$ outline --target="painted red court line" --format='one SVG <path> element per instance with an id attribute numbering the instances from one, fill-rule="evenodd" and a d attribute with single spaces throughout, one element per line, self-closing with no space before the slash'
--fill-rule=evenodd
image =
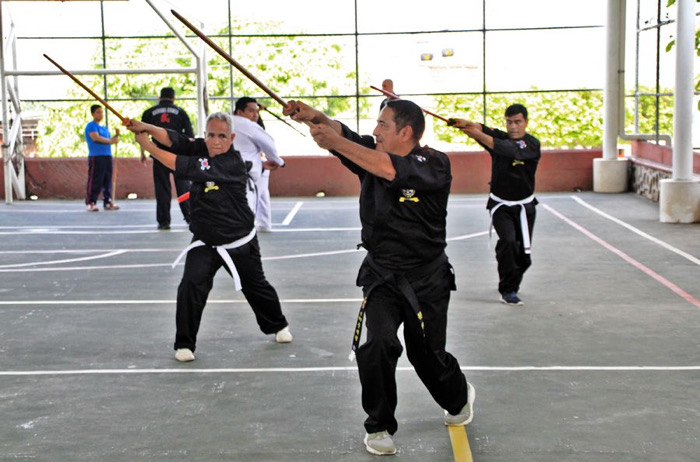
<path id="1" fill-rule="evenodd" d="M 540 204 L 547 210 L 562 220 L 588 237 L 601 245 L 605 248 L 614 253 L 634 267 L 638 269 L 666 287 L 696 307 L 700 308 L 700 301 L 682 289 L 678 286 L 649 268 L 594 234 L 585 228 L 566 217 L 546 204 Z"/>

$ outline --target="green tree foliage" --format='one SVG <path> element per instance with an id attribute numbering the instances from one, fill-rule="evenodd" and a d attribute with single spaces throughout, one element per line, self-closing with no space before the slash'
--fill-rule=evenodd
<path id="1" fill-rule="evenodd" d="M 656 97 L 652 96 L 639 96 L 639 133 L 651 134 L 656 133 L 656 110 Z M 672 96 L 660 96 L 659 100 L 658 117 L 659 133 L 673 135 L 673 120 L 674 100 Z M 635 100 L 631 97 L 626 98 L 626 130 L 629 134 L 634 132 L 634 112 Z M 640 88 L 640 93 L 651 93 L 654 91 L 649 88 Z M 671 89 L 661 89 L 661 93 L 672 93 Z"/>
<path id="2" fill-rule="evenodd" d="M 235 36 L 245 29 L 247 35 L 263 34 L 276 29 L 276 24 L 269 23 L 234 23 L 232 27 L 231 56 L 285 100 L 302 97 L 319 109 L 334 117 L 356 117 L 355 98 L 343 96 L 355 94 L 354 54 L 351 47 L 343 46 L 326 37 L 265 36 L 249 37 Z M 132 74 L 107 76 L 107 100 L 125 117 L 140 118 L 143 111 L 155 103 L 161 86 L 170 86 L 175 89 L 178 99 L 177 104 L 185 108 L 196 125 L 196 77 L 192 74 Z M 68 92 L 67 99 L 84 99 L 84 102 L 46 104 L 48 114 L 39 124 L 37 145 L 40 155 L 50 157 L 81 156 L 88 155 L 83 131 L 86 123 L 90 121 L 89 106 L 95 102 L 77 85 Z M 107 39 L 106 44 L 107 65 L 111 68 L 160 68 L 195 67 L 194 58 L 179 40 L 173 37 L 165 39 Z M 261 102 L 273 108 L 277 104 L 242 74 L 212 50 L 206 49 L 208 78 L 207 90 L 210 111 L 231 111 L 233 99 L 246 95 L 258 97 Z M 121 129 L 122 141 L 118 146 L 120 156 L 135 156 L 140 153 L 131 133 Z M 80 79 L 99 94 L 103 93 L 104 77 L 91 76 Z M 225 50 L 229 50 L 228 28 L 221 28 L 213 40 Z M 369 114 L 370 104 L 366 99 L 360 99 L 360 115 Z M 98 49 L 93 58 L 97 68 L 102 68 L 102 51 Z M 115 116 L 109 115 L 112 134 L 120 122 Z M 199 47 L 198 39 L 190 38 L 191 43 Z M 360 91 L 370 91 L 366 83 Z M 325 95 L 320 98 L 308 95 Z"/>
<path id="3" fill-rule="evenodd" d="M 482 122 L 489 127 L 504 129 L 504 110 L 511 104 L 520 103 L 528 107 L 529 119 L 528 131 L 540 140 L 544 148 L 555 149 L 594 148 L 602 146 L 603 128 L 603 96 L 601 91 L 580 91 L 578 92 L 541 92 L 487 95 L 487 118 L 483 121 L 483 95 L 442 95 L 435 97 L 435 105 L 437 113 L 450 114 L 455 117 Z M 656 133 L 656 97 L 639 97 L 639 133 Z M 661 97 L 659 101 L 659 133 L 672 134 L 673 124 L 673 97 Z M 479 150 L 478 144 L 470 140 L 461 132 L 442 124 L 435 124 L 434 129 L 439 140 L 454 143 L 466 143 Z M 634 98 L 628 97 L 626 101 L 626 132 L 634 133 Z M 652 92 L 649 88 L 640 88 L 640 93 Z M 671 92 L 667 88 L 661 92 Z"/>
<path id="4" fill-rule="evenodd" d="M 539 139 L 544 147 L 552 149 L 571 148 L 587 148 L 600 146 L 602 142 L 602 93 L 597 91 L 584 91 L 582 92 L 538 92 L 514 94 L 489 94 L 486 100 L 487 118 L 483 121 L 483 97 L 479 95 L 469 95 L 463 96 L 443 95 L 436 97 L 436 105 L 444 114 L 451 114 L 455 117 L 481 122 L 490 127 L 502 129 L 504 124 L 504 111 L 510 104 L 519 103 L 528 107 L 529 121 L 528 131 Z M 440 126 L 435 129 L 439 139 L 443 141 L 451 142 L 460 140 L 465 141 L 465 136 L 459 131 L 447 126 Z M 472 141 L 468 141 L 474 146 L 478 146 Z"/>
<path id="5" fill-rule="evenodd" d="M 98 94 L 103 94 L 104 81 L 107 80 L 107 100 L 122 116 L 140 119 L 142 112 L 155 103 L 161 87 L 171 85 L 179 96 L 178 104 L 187 110 L 191 117 L 196 114 L 196 102 L 185 98 L 193 98 L 196 93 L 196 82 L 192 74 L 131 74 L 130 75 L 80 76 L 81 81 Z M 92 120 L 89 109 L 92 104 L 99 104 L 76 84 L 68 92 L 65 99 L 84 99 L 84 101 L 65 103 L 48 103 L 44 106 L 48 113 L 40 122 L 38 128 L 37 150 L 43 157 L 73 157 L 88 156 L 84 133 L 85 125 Z M 159 67 L 168 68 L 193 66 L 182 43 L 174 39 L 106 40 L 108 67 L 129 68 Z M 123 127 L 117 117 L 105 110 L 111 134 L 120 127 L 121 142 L 111 148 L 126 157 L 141 155 L 131 133 Z M 96 50 L 93 61 L 99 64 L 94 68 L 102 68 L 101 50 Z"/>
<path id="6" fill-rule="evenodd" d="M 354 55 L 351 48 L 337 43 L 338 38 L 285 36 L 277 37 L 234 37 L 231 41 L 231 56 L 285 100 L 299 97 L 314 98 L 312 104 L 330 116 L 339 117 L 355 114 L 354 99 L 336 96 L 355 94 Z M 272 107 L 277 104 L 235 68 L 231 74 L 229 64 L 213 52 L 208 52 L 209 59 L 210 83 L 209 94 L 214 97 L 228 95 L 232 76 L 235 96 L 253 95 L 259 97 L 263 103 Z M 274 23 L 244 23 L 234 22 L 231 27 L 235 31 L 245 30 L 247 35 L 261 34 L 278 29 L 278 25 Z M 229 37 L 218 37 L 213 40 L 225 50 L 229 49 Z M 365 102 L 360 111 L 369 112 L 369 107 Z M 226 35 L 227 29 L 221 29 L 220 35 Z M 311 95 L 325 95 L 315 98 Z"/>

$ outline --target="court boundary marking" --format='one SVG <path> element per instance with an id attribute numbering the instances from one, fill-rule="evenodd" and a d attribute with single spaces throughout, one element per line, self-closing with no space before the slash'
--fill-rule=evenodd
<path id="1" fill-rule="evenodd" d="M 473 462 L 473 458 L 465 426 L 447 426 L 453 451 L 453 455 L 455 462 Z"/>
<path id="2" fill-rule="evenodd" d="M 0 301 L 0 306 L 3 305 L 107 305 L 116 304 L 129 305 L 176 304 L 176 299 L 170 300 L 48 300 L 10 301 Z M 325 299 L 281 299 L 280 303 L 291 304 L 340 303 L 359 303 L 363 300 L 360 298 L 329 298 Z M 248 304 L 247 300 L 242 298 L 238 299 L 208 300 L 206 304 Z"/>
<path id="3" fill-rule="evenodd" d="M 606 241 L 584 227 L 575 222 L 550 206 L 546 204 L 540 204 L 548 211 L 587 237 L 600 245 L 610 252 L 616 255 L 635 268 L 644 273 L 677 295 L 696 307 L 700 308 L 700 301 L 674 283 L 662 276 L 621 250 Z"/>
<path id="4" fill-rule="evenodd" d="M 575 201 L 599 215 L 615 223 L 664 248 L 673 252 L 697 265 L 700 265 L 700 259 L 697 258 L 651 235 L 613 216 L 606 213 L 576 196 L 570 196 Z"/>
<path id="5" fill-rule="evenodd" d="M 73 251 L 61 249 L 54 251 L 49 250 L 39 251 L 0 251 L 0 255 L 5 254 L 29 254 L 74 253 L 78 254 L 104 252 L 100 255 L 55 261 L 24 263 L 5 265 L 0 265 L 0 272 L 37 272 L 60 271 L 77 271 L 103 269 L 129 269 L 163 267 L 170 267 L 171 263 L 128 264 L 118 265 L 83 266 L 75 267 L 33 268 L 37 266 L 68 263 L 106 258 L 129 253 L 180 252 L 180 249 L 118 249 L 110 251 L 91 249 L 80 249 Z M 354 253 L 365 252 L 364 249 L 355 248 L 340 250 L 297 254 L 262 257 L 262 261 L 270 261 L 330 256 Z M 448 242 L 464 240 L 486 235 L 488 230 L 474 233 L 446 238 Z M 21 268 L 31 266 L 32 268 Z M 183 266 L 184 262 L 178 265 Z"/>
<path id="6" fill-rule="evenodd" d="M 282 223 L 280 224 L 283 226 L 288 226 L 292 221 L 303 205 L 305 203 L 302 201 L 298 201 L 284 219 Z"/>
<path id="7" fill-rule="evenodd" d="M 45 376 L 92 375 L 141 375 L 194 374 L 237 374 L 322 373 L 357 372 L 357 365 L 351 366 L 299 367 L 243 368 L 191 368 L 187 367 L 177 368 L 161 368 L 140 369 L 135 367 L 115 369 L 76 369 L 54 370 L 28 370 L 0 371 L 0 377 Z M 700 371 L 700 365 L 695 366 L 461 366 L 460 370 L 467 372 L 695 372 Z M 410 366 L 398 366 L 396 372 L 413 372 L 414 368 Z"/>

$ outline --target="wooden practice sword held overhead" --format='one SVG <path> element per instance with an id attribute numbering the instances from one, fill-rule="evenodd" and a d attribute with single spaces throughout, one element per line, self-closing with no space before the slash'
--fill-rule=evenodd
<path id="1" fill-rule="evenodd" d="M 455 123 L 453 119 L 448 119 L 421 107 L 421 110 L 427 114 L 432 116 L 444 122 L 451 127 Z M 374 86 L 369 87 L 377 91 L 378 91 L 388 97 L 393 99 L 400 100 L 401 98 L 395 94 L 391 92 Z"/>
<path id="2" fill-rule="evenodd" d="M 285 101 L 258 79 L 250 72 L 233 58 L 190 22 L 174 10 L 171 9 L 171 13 L 187 27 L 204 41 L 220 55 L 225 59 L 233 66 L 246 76 L 250 80 L 273 99 L 284 107 L 288 106 L 287 102 Z"/>

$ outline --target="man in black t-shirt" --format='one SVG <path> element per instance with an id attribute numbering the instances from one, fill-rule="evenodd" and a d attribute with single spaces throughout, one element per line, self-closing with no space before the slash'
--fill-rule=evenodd
<path id="1" fill-rule="evenodd" d="M 383 90 L 393 93 L 394 93 L 393 79 L 386 79 L 384 80 L 383 80 L 381 85 Z M 394 100 L 397 98 L 387 97 L 380 104 L 380 113 L 382 109 L 383 110 L 389 100 L 390 101 Z"/>
<path id="2" fill-rule="evenodd" d="M 498 289 L 503 303 L 516 306 L 523 305 L 518 293 L 524 274 L 531 264 L 531 240 L 535 221 L 537 200 L 534 195 L 536 170 L 541 156 L 539 140 L 526 132 L 528 121 L 528 111 L 523 105 L 515 104 L 507 108 L 505 114 L 507 132 L 489 128 L 481 124 L 460 119 L 454 119 L 455 125 L 480 144 L 490 153 L 492 160 L 492 171 L 489 196 L 487 207 L 491 214 L 492 225 L 499 237 L 496 247 L 499 277 Z"/>
<path id="3" fill-rule="evenodd" d="M 136 134 L 136 141 L 147 151 L 175 173 L 176 177 L 192 181 L 191 196 L 191 230 L 193 234 L 193 241 L 176 260 L 173 266 L 186 254 L 185 268 L 177 296 L 175 356 L 178 361 L 192 361 L 202 314 L 217 271 L 223 265 L 234 279 L 237 290 L 241 290 L 252 308 L 259 326 L 264 334 L 275 334 L 277 343 L 290 343 L 292 338 L 276 292 L 264 275 L 258 242 L 253 224 L 254 216 L 246 200 L 247 168 L 239 153 L 233 149 L 233 123 L 229 114 L 212 113 L 207 120 L 205 138 L 194 139 L 160 127 L 131 120 L 126 126 Z M 149 134 L 156 141 L 171 152 L 161 149 L 150 139 Z"/>
<path id="4" fill-rule="evenodd" d="M 373 454 L 395 454 L 396 448 L 391 437 L 398 428 L 395 412 L 397 401 L 395 368 L 403 349 L 397 335 L 398 328 L 403 323 L 407 357 L 432 396 L 445 411 L 444 423 L 448 425 L 467 425 L 473 418 L 474 388 L 468 383 L 455 358 L 445 350 L 447 313 L 451 290 L 455 290 L 454 273 L 445 253 L 446 210 L 452 176 L 448 156 L 419 144 L 426 123 L 421 108 L 408 100 L 392 100 L 381 112 L 372 137 L 358 135 L 341 123 L 302 103 L 291 101 L 284 112 L 295 120 L 310 123 L 311 135 L 321 148 L 330 150 L 361 182 L 360 205 L 362 244 L 368 253 L 358 273 L 357 284 L 363 288 L 364 300 L 359 314 L 352 347 L 357 359 L 362 391 L 362 405 L 368 416 L 364 425 L 367 433 L 364 440 L 366 449 Z M 364 315 L 368 318 L 366 342 L 359 346 Z"/>
<path id="5" fill-rule="evenodd" d="M 142 116 L 143 122 L 171 130 L 189 137 L 194 137 L 192 126 L 189 118 L 185 110 L 174 104 L 175 93 L 172 87 L 163 87 L 160 92 L 159 104 L 145 111 Z M 170 228 L 171 219 L 170 208 L 172 194 L 170 177 L 174 172 L 166 167 L 154 157 L 153 162 L 153 175 L 156 200 L 156 213 L 158 225 L 158 229 L 166 230 Z M 190 190 L 190 181 L 180 178 L 175 178 L 175 186 L 178 198 Z M 190 219 L 190 206 L 187 200 L 180 202 L 180 207 L 185 221 L 189 223 Z M 142 161 L 146 160 L 142 150 Z M 156 145 L 161 148 L 165 146 L 159 145 L 156 140 Z"/>

